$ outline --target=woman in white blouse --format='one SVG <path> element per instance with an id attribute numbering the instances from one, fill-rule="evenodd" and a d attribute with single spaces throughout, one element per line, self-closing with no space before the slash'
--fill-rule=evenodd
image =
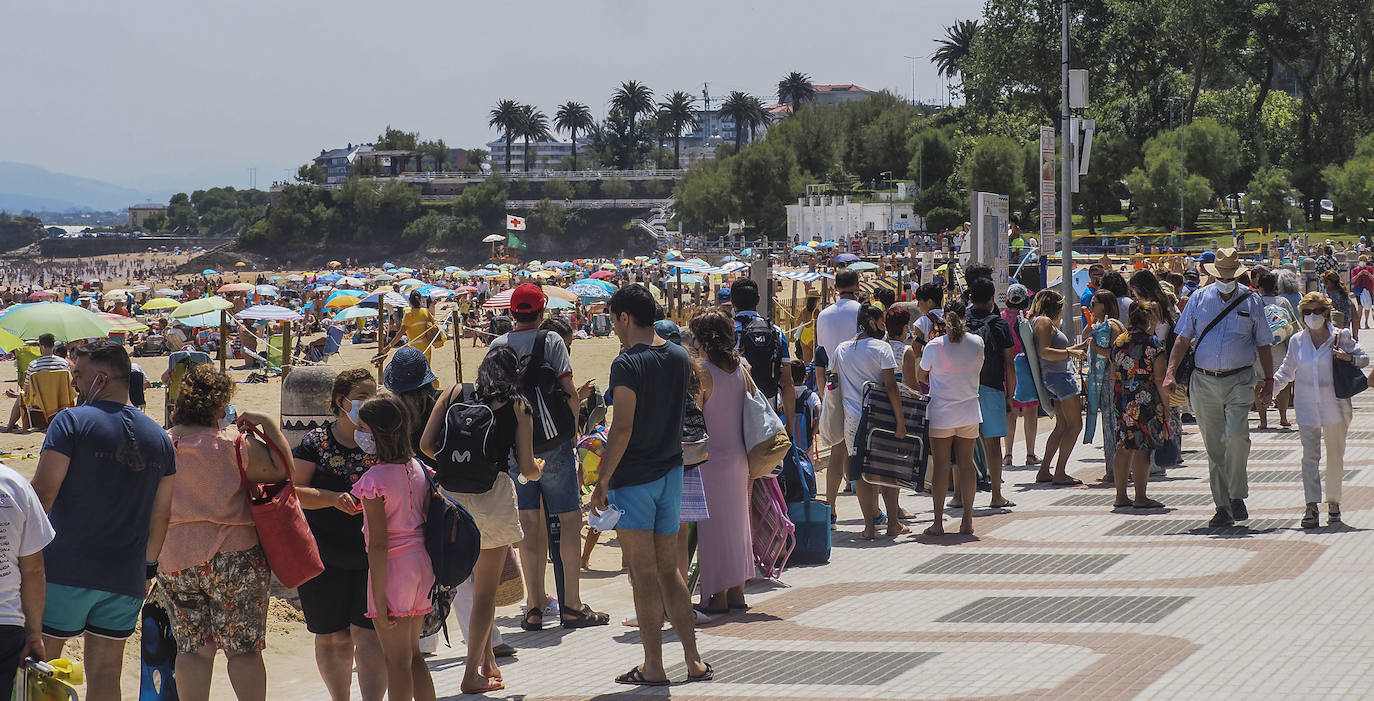
<path id="1" fill-rule="evenodd" d="M 984 357 L 984 346 L 981 337 L 965 330 L 966 306 L 957 297 L 945 302 L 943 319 L 947 332 L 926 345 L 919 364 L 916 382 L 929 382 L 930 400 L 927 412 L 931 445 L 930 463 L 932 474 L 933 524 L 925 530 L 925 535 L 944 535 L 944 501 L 950 476 L 951 452 L 955 458 L 955 494 L 960 504 L 964 505 L 959 531 L 963 535 L 973 535 L 973 501 L 976 481 L 973 460 L 982 417 L 979 399 L 979 379 Z"/>
<path id="2" fill-rule="evenodd" d="M 1351 399 L 1336 398 L 1333 379 L 1333 358 L 1363 368 L 1369 364 L 1369 358 L 1354 340 L 1349 329 L 1336 329 L 1331 322 L 1331 302 L 1319 292 L 1311 292 L 1303 298 L 1297 310 L 1305 328 L 1291 338 L 1285 358 L 1275 374 L 1274 387 L 1281 388 L 1293 383 L 1294 402 L 1303 450 L 1302 468 L 1306 508 L 1301 524 L 1304 529 L 1318 527 L 1318 505 L 1321 500 L 1321 484 L 1318 468 L 1321 458 L 1321 443 L 1324 438 L 1327 450 L 1326 485 L 1330 524 L 1340 523 L 1340 498 L 1346 437 L 1352 414 Z"/>

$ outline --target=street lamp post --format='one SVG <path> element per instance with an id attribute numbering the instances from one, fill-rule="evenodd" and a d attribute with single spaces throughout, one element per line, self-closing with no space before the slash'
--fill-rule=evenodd
<path id="1" fill-rule="evenodd" d="M 1076 338 L 1075 320 L 1078 312 L 1076 304 L 1071 301 L 1075 299 L 1072 276 L 1072 186 L 1076 161 L 1070 130 L 1070 80 L 1069 76 L 1070 56 L 1069 52 L 1070 30 L 1070 0 L 1061 1 L 1061 177 L 1059 193 L 1061 212 L 1061 255 L 1062 273 L 1061 286 L 1064 299 L 1062 315 L 1062 327 L 1066 335 L 1071 341 Z"/>

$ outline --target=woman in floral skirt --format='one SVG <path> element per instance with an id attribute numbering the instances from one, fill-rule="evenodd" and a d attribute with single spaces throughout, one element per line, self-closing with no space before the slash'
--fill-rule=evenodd
<path id="1" fill-rule="evenodd" d="M 1159 390 L 1164 380 L 1166 359 L 1163 355 L 1163 343 L 1153 335 L 1153 327 L 1159 317 L 1157 304 L 1138 300 L 1131 303 L 1128 313 L 1128 330 L 1113 343 L 1111 358 L 1114 369 L 1114 385 L 1118 440 L 1114 474 L 1116 493 L 1114 508 L 1161 508 L 1164 504 L 1146 497 L 1151 451 L 1167 438 L 1167 407 Z M 1135 497 L 1133 501 L 1127 498 L 1127 477 L 1135 481 Z"/>

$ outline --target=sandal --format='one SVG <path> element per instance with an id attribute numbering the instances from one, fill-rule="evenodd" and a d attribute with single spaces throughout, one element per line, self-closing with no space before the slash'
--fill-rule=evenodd
<path id="1" fill-rule="evenodd" d="M 1113 504 L 1113 509 L 1118 509 L 1129 508 L 1134 506 L 1133 502 L 1129 501 L 1122 502 L 1117 502 Z"/>
<path id="2" fill-rule="evenodd" d="M 644 676 L 639 666 L 636 666 L 629 671 L 615 678 L 616 683 L 631 685 L 650 686 L 668 686 L 670 682 L 666 679 L 659 681 L 648 680 Z"/>
<path id="3" fill-rule="evenodd" d="M 1013 457 L 1009 454 L 1004 457 L 1003 464 L 1004 467 L 1009 467 L 1013 466 Z"/>
<path id="4" fill-rule="evenodd" d="M 584 604 L 580 610 L 569 612 L 563 612 L 561 622 L 564 629 L 573 629 L 604 625 L 609 624 L 609 614 L 593 611 L 589 605 Z"/>
<path id="5" fill-rule="evenodd" d="M 702 674 L 698 676 L 688 675 L 685 681 L 686 683 L 712 681 L 714 673 L 712 665 L 703 662 L 707 670 Z"/>
<path id="6" fill-rule="evenodd" d="M 504 642 L 492 648 L 493 656 L 497 658 L 510 657 L 517 654 L 517 650 L 512 646 Z"/>
<path id="7" fill-rule="evenodd" d="M 1040 459 L 1036 455 L 1032 454 L 1028 454 L 1026 460 L 1026 465 L 1037 465 L 1040 463 Z"/>
<path id="8" fill-rule="evenodd" d="M 719 609 L 712 609 L 699 604 L 692 607 L 693 609 L 698 612 L 709 615 L 727 615 L 731 612 L 729 606 Z"/>
<path id="9" fill-rule="evenodd" d="M 1164 504 L 1156 500 L 1147 498 L 1142 503 L 1133 503 L 1132 506 L 1137 509 L 1155 509 L 1164 508 Z"/>
<path id="10" fill-rule="evenodd" d="M 1056 487 L 1071 486 L 1079 486 L 1083 484 L 1082 480 L 1075 478 L 1071 478 L 1067 481 L 1051 481 L 1052 485 Z"/>
<path id="11" fill-rule="evenodd" d="M 1011 501 L 1004 498 L 1001 503 L 990 503 L 989 506 L 991 508 L 1009 508 L 1014 507 L 1017 505 Z"/>
<path id="12" fill-rule="evenodd" d="M 486 685 L 477 689 L 467 689 L 460 686 L 460 692 L 464 694 L 470 694 L 479 695 L 501 690 L 505 688 L 502 681 L 495 679 L 488 679 Z"/>
<path id="13" fill-rule="evenodd" d="M 543 616 L 543 609 L 538 607 L 532 607 L 527 610 L 522 619 L 521 624 L 522 630 L 529 631 L 538 631 L 542 630 Z"/>

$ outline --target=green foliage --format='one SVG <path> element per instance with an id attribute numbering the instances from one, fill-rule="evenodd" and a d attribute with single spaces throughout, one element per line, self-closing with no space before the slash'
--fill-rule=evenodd
<path id="1" fill-rule="evenodd" d="M 941 182 L 954 173 L 957 162 L 957 153 L 947 128 L 930 127 L 921 129 L 913 134 L 908 145 L 912 157 L 906 171 L 907 177 L 915 179 L 919 188 L 924 188 L 927 183 Z"/>
<path id="2" fill-rule="evenodd" d="M 934 232 L 942 232 L 951 231 L 960 226 L 965 219 L 968 213 L 959 209 L 948 207 L 938 207 L 929 211 L 925 216 L 925 223 L 927 231 Z"/>
<path id="3" fill-rule="evenodd" d="M 1182 141 L 1186 153 L 1185 164 L 1188 173 L 1201 175 L 1208 181 L 1213 194 L 1227 193 L 1237 191 L 1248 178 L 1236 183 L 1232 179 L 1239 172 L 1241 164 L 1240 137 L 1236 130 L 1222 125 L 1210 118 L 1202 118 L 1182 128 Z M 1179 143 L 1179 129 L 1174 129 L 1161 132 L 1146 142 L 1143 149 L 1147 162 L 1152 152 L 1171 149 L 1177 151 Z"/>
<path id="4" fill-rule="evenodd" d="M 46 232 L 40 219 L 30 216 L 12 216 L 6 212 L 0 210 L 0 250 L 8 251 L 25 246 L 38 241 L 45 237 Z"/>
<path id="5" fill-rule="evenodd" d="M 1022 145 L 1008 138 L 999 136 L 988 136 L 978 140 L 964 165 L 964 179 L 970 191 L 981 191 L 1008 195 L 1013 207 L 1018 206 L 1025 198 L 1027 191 L 1025 179 L 1025 154 Z"/>
<path id="6" fill-rule="evenodd" d="M 786 234 L 786 205 L 795 203 L 797 194 L 805 188 L 791 151 L 783 147 L 765 141 L 749 145 L 739 156 L 731 161 L 733 186 L 737 194 L 736 200 L 739 204 L 738 216 L 769 237 L 778 238 Z"/>
<path id="7" fill-rule="evenodd" d="M 629 197 L 631 193 L 631 186 L 629 182 L 623 178 L 616 177 L 605 180 L 601 182 L 600 187 L 601 193 L 603 198 L 615 200 L 625 199 Z"/>
<path id="8" fill-rule="evenodd" d="M 815 89 L 810 76 L 794 70 L 778 82 L 777 89 L 778 102 L 789 105 L 793 114 L 798 113 L 802 105 L 813 98 Z"/>
<path id="9" fill-rule="evenodd" d="M 557 200 L 571 199 L 573 192 L 573 188 L 567 179 L 559 178 L 552 178 L 544 183 L 543 188 L 543 194 L 546 199 Z"/>
<path id="10" fill-rule="evenodd" d="M 1361 232 L 1366 230 L 1366 222 L 1374 216 L 1374 133 L 1361 139 L 1357 146 L 1355 155 L 1342 164 L 1329 166 L 1322 171 L 1322 175 L 1329 186 L 1332 200 L 1350 219 L 1359 223 Z"/>
<path id="11" fill-rule="evenodd" d="M 317 185 L 324 185 L 326 177 L 323 167 L 313 163 L 300 166 L 295 176 L 295 180 L 299 183 L 305 183 Z"/>
<path id="12" fill-rule="evenodd" d="M 642 182 L 641 187 L 643 194 L 649 198 L 662 198 L 668 189 L 668 186 L 664 180 L 656 179 L 649 179 Z"/>
<path id="13" fill-rule="evenodd" d="M 1161 145 L 1146 154 L 1144 166 L 1131 171 L 1126 178 L 1132 197 L 1132 204 L 1135 209 L 1133 219 L 1135 223 L 1166 227 L 1179 224 L 1180 206 L 1180 155 L 1177 149 Z M 1195 221 L 1199 210 L 1211 200 L 1212 187 L 1205 177 L 1190 173 L 1183 182 L 1183 224 L 1186 228 Z"/>
<path id="14" fill-rule="evenodd" d="M 1265 167 L 1257 171 L 1247 187 L 1245 211 L 1246 222 L 1251 225 L 1261 227 L 1268 231 L 1285 228 L 1287 221 L 1297 217 L 1298 211 L 1289 201 L 1296 195 L 1290 180 L 1290 174 L 1286 169 Z"/>
<path id="15" fill-rule="evenodd" d="M 594 127 L 595 122 L 588 107 L 584 104 L 574 101 L 570 101 L 560 106 L 555 114 L 554 127 L 558 132 L 566 132 L 570 134 L 572 145 L 572 151 L 569 168 L 571 170 L 577 170 L 577 133 L 585 133 Z"/>
<path id="16" fill-rule="evenodd" d="M 417 132 L 407 132 L 393 128 L 388 124 L 383 133 L 378 136 L 372 147 L 376 150 L 417 150 L 419 143 L 419 136 Z"/>
<path id="17" fill-rule="evenodd" d="M 479 169 L 485 163 L 487 163 L 490 157 L 490 153 L 487 149 L 481 148 L 473 148 L 467 150 L 466 155 L 468 165 L 475 167 Z"/>
<path id="18" fill-rule="evenodd" d="M 628 143 L 637 147 L 639 142 L 636 136 L 635 122 L 638 116 L 650 112 L 653 108 L 653 91 L 643 84 L 633 80 L 623 82 L 620 87 L 613 95 L 610 101 L 612 112 L 619 112 L 628 126 L 626 135 Z M 636 148 L 627 148 L 620 154 L 623 159 L 619 162 L 622 169 L 632 169 L 637 167 L 640 151 Z"/>
<path id="19" fill-rule="evenodd" d="M 727 160 L 718 158 L 704 161 L 691 168 L 677 182 L 674 193 L 677 200 L 676 212 L 681 223 L 688 231 L 707 231 L 725 227 L 736 212 L 736 197 Z"/>
<path id="20" fill-rule="evenodd" d="M 1122 182 L 1126 173 L 1140 164 L 1140 156 L 1133 143 L 1124 135 L 1108 133 L 1095 136 L 1093 145 L 1089 173 L 1080 176 L 1080 188 L 1074 199 L 1075 205 L 1081 209 L 1086 218 L 1089 232 L 1095 234 L 1102 215 L 1119 213 L 1121 200 L 1129 198 L 1130 194 Z M 1032 187 L 1038 188 L 1038 175 L 1029 181 Z M 1032 152 L 1038 155 L 1038 144 L 1033 144 Z M 1038 198 L 1038 191 L 1032 194 Z M 1059 165 L 1055 164 L 1057 174 Z"/>
<path id="21" fill-rule="evenodd" d="M 572 207 L 567 206 L 560 202 L 554 202 L 548 199 L 543 199 L 537 202 L 530 215 L 532 222 L 541 233 L 564 233 L 578 218 L 578 210 Z"/>
<path id="22" fill-rule="evenodd" d="M 946 181 L 941 180 L 936 182 L 923 190 L 917 197 L 914 204 L 915 212 L 920 215 L 929 217 L 931 213 L 938 209 L 945 209 L 958 210 L 963 204 L 957 192 L 953 191 Z"/>
<path id="23" fill-rule="evenodd" d="M 588 180 L 579 180 L 573 183 L 573 189 L 576 199 L 590 199 L 595 189 L 595 182 Z"/>

